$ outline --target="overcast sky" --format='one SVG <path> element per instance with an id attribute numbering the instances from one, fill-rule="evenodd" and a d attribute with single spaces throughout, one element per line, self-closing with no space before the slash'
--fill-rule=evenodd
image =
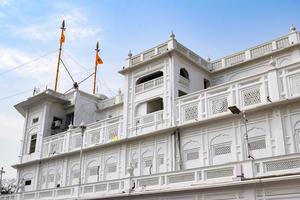
<path id="1" fill-rule="evenodd" d="M 46 87 L 53 88 L 61 20 L 66 19 L 66 41 L 64 47 L 63 59 L 78 82 L 92 73 L 95 46 L 97 39 L 101 44 L 101 56 L 104 61 L 98 72 L 98 91 L 112 97 L 122 86 L 123 77 L 116 72 L 123 67 L 129 48 L 134 54 L 152 47 L 168 39 L 172 29 L 177 40 L 190 48 L 204 58 L 210 57 L 215 59 L 275 38 L 287 34 L 291 25 L 300 26 L 300 1 L 294 0 L 277 1 L 265 0 L 250 1 L 242 0 L 209 0 L 205 1 L 195 0 L 151 0 L 147 1 L 129 0 L 101 0 L 97 1 L 85 0 L 41 0 L 37 1 L 29 0 L 0 0 L 0 125 L 0 167 L 3 166 L 7 172 L 3 178 L 15 177 L 16 171 L 8 166 L 18 162 L 23 124 L 23 117 L 12 107 L 17 103 L 32 95 L 33 88 L 38 87 L 43 91 Z M 59 91 L 63 92 L 71 86 L 72 82 L 67 76 L 66 72 L 62 69 L 59 85 Z M 88 92 L 92 92 L 92 80 L 88 80 L 80 88 Z"/>

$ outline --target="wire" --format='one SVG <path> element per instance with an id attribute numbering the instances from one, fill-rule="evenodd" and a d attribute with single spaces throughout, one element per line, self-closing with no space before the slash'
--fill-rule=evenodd
<path id="1" fill-rule="evenodd" d="M 81 84 L 83 82 L 92 76 L 94 73 L 91 74 L 87 77 L 78 83 L 77 85 Z M 64 93 L 65 94 L 72 90 L 74 87 L 71 88 Z"/>
<path id="2" fill-rule="evenodd" d="M 87 70 L 87 68 L 79 62 L 72 56 L 71 55 L 68 51 L 64 50 L 63 49 L 64 54 L 68 56 L 72 61 L 82 68 L 86 70 Z"/>
<path id="3" fill-rule="evenodd" d="M 0 101 L 8 99 L 24 94 L 32 91 L 32 89 L 28 89 L 26 90 L 12 94 L 12 95 L 5 96 L 0 98 Z M 83 72 L 87 72 L 94 69 L 91 69 L 93 68 L 85 70 L 79 71 L 79 72 L 74 74 L 74 76 L 82 74 Z M 55 81 L 50 81 L 52 82 L 49 82 L 45 84 L 40 85 L 40 87 L 49 85 L 50 84 L 54 82 Z M 60 80 L 65 80 L 66 78 L 62 79 Z"/>
<path id="4" fill-rule="evenodd" d="M 56 51 L 52 51 L 38 57 L 34 59 L 29 61 L 16 66 L 8 70 L 4 71 L 0 73 L 0 76 L 6 74 L 15 70 L 22 67 L 35 62 L 41 59 L 42 58 L 43 58 L 54 53 L 58 51 L 59 50 L 54 50 Z"/>
<path id="5" fill-rule="evenodd" d="M 64 63 L 62 59 L 60 59 L 62 63 L 70 78 L 72 79 L 73 83 L 75 83 L 75 81 L 70 73 L 70 72 Z"/>
<path id="6" fill-rule="evenodd" d="M 25 90 L 11 95 L 4 97 L 0 98 L 0 101 L 8 99 L 14 97 L 27 93 L 32 91 L 32 89 L 28 90 Z"/>

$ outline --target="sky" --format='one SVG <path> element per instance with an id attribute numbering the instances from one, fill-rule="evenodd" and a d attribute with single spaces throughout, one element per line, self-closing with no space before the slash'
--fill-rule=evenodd
<path id="1" fill-rule="evenodd" d="M 100 54 L 105 63 L 98 69 L 98 92 L 111 96 L 115 95 L 119 89 L 123 88 L 123 76 L 117 73 L 124 65 L 129 50 L 136 54 L 168 40 L 170 34 L 173 30 L 177 40 L 204 58 L 216 59 L 287 34 L 292 23 L 300 28 L 300 1 L 294 0 L 279 1 L 275 0 L 202 0 L 151 0 L 146 1 L 136 0 L 80 0 L 0 0 L 0 134 L 0 167 L 4 167 L 5 173 L 3 178 L 12 178 L 16 176 L 16 171 L 10 166 L 18 162 L 20 151 L 24 119 L 13 107 L 17 103 L 31 96 L 34 87 L 38 87 L 41 91 L 47 88 L 54 88 L 54 84 L 61 20 L 66 19 L 66 41 L 63 47 L 63 59 L 76 81 L 80 81 L 93 72 L 95 42 L 100 41 Z M 72 81 L 62 67 L 61 69 L 58 91 L 64 92 L 72 86 Z M 92 79 L 88 79 L 79 88 L 88 92 L 92 92 Z"/>

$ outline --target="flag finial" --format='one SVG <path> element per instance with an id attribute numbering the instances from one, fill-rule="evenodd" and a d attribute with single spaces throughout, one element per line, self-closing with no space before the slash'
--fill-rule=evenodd
<path id="1" fill-rule="evenodd" d="M 171 37 L 171 39 L 175 39 L 175 35 L 173 31 L 171 31 L 170 39 Z"/>
<path id="2" fill-rule="evenodd" d="M 62 21 L 61 29 L 63 30 L 67 29 L 65 27 L 65 20 Z"/>
<path id="3" fill-rule="evenodd" d="M 96 47 L 95 51 L 98 52 L 100 51 L 99 46 L 99 41 L 97 41 L 96 46 Z"/>
<path id="4" fill-rule="evenodd" d="M 131 58 L 132 57 L 132 53 L 130 49 L 128 53 L 128 58 Z"/>

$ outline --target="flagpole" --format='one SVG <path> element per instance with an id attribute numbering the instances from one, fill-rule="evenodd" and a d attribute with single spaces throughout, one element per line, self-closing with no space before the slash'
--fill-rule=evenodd
<path id="1" fill-rule="evenodd" d="M 58 79 L 59 75 L 59 70 L 61 57 L 62 47 L 62 43 L 65 41 L 62 41 L 62 37 L 64 37 L 64 35 L 63 35 L 66 28 L 65 27 L 65 20 L 63 20 L 61 28 L 61 35 L 60 39 L 59 52 L 57 66 L 56 74 L 55 83 L 54 91 L 56 92 L 57 90 Z"/>
<path id="2" fill-rule="evenodd" d="M 95 48 L 96 54 L 95 59 L 96 57 L 95 62 L 94 75 L 93 90 L 93 94 L 95 94 L 96 88 L 97 73 L 97 64 L 98 66 L 97 60 L 97 56 L 100 50 L 99 47 L 99 42 L 97 42 L 96 45 L 96 50 Z"/>

